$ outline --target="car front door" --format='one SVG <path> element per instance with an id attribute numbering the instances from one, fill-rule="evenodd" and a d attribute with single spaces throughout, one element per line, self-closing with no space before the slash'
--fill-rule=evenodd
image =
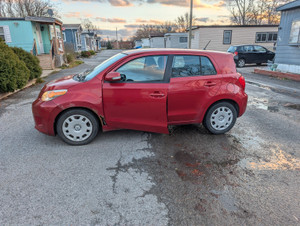
<path id="1" fill-rule="evenodd" d="M 169 84 L 166 80 L 165 72 L 168 56 L 164 55 L 159 55 L 157 56 L 147 56 L 131 59 L 113 70 L 120 73 L 123 78 L 122 81 L 116 82 L 109 82 L 105 81 L 103 84 L 103 102 L 105 118 L 107 125 L 111 127 L 117 128 L 138 130 L 162 133 L 168 133 L 167 122 L 167 102 L 168 88 Z"/>
<path id="2" fill-rule="evenodd" d="M 249 64 L 254 63 L 256 62 L 256 54 L 252 45 L 246 45 L 245 47 L 244 45 L 244 50 L 246 64 L 247 63 Z"/>
<path id="3" fill-rule="evenodd" d="M 186 124 L 199 122 L 200 115 L 205 111 L 204 106 L 211 98 L 217 94 L 221 84 L 221 75 L 217 75 L 216 70 L 211 60 L 206 56 L 182 55 L 175 55 L 173 58 L 171 73 L 170 85 L 168 97 L 168 120 L 170 124 Z"/>

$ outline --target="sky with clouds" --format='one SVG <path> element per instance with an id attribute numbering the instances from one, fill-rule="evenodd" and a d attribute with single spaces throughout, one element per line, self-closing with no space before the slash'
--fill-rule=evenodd
<path id="1" fill-rule="evenodd" d="M 190 0 L 52 0 L 58 10 L 62 20 L 65 24 L 80 23 L 85 19 L 91 20 L 94 24 L 100 28 L 103 38 L 107 38 L 108 36 L 112 39 L 115 35 L 116 27 L 118 30 L 119 37 L 126 39 L 134 34 L 138 27 L 143 24 L 160 24 L 169 21 L 173 22 L 177 17 L 189 12 L 189 8 Z M 197 25 L 225 24 L 229 24 L 228 17 L 229 13 L 224 0 L 194 0 L 194 8 L 193 13 L 196 18 Z"/>

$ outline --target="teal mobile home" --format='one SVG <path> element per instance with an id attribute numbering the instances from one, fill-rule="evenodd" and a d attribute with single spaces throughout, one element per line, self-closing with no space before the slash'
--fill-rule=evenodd
<path id="1" fill-rule="evenodd" d="M 40 59 L 40 63 L 43 69 L 52 69 L 61 66 L 63 63 L 64 46 L 61 29 L 62 23 L 60 20 L 54 18 L 46 17 L 27 17 L 23 18 L 0 18 L 0 38 L 4 39 L 7 45 L 14 47 L 19 47 L 35 55 Z"/>

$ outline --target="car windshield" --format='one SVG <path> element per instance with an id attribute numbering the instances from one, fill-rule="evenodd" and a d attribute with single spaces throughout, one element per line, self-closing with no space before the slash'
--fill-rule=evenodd
<path id="1" fill-rule="evenodd" d="M 103 62 L 94 68 L 90 70 L 86 70 L 86 71 L 77 75 L 78 79 L 79 80 L 84 81 L 88 81 L 95 77 L 97 75 L 102 71 L 117 61 L 121 59 L 127 55 L 123 53 L 118 53 L 120 54 L 115 55 L 108 59 Z"/>
<path id="2" fill-rule="evenodd" d="M 228 50 L 226 51 L 229 52 L 234 53 L 237 49 L 237 47 L 235 46 L 230 46 Z"/>

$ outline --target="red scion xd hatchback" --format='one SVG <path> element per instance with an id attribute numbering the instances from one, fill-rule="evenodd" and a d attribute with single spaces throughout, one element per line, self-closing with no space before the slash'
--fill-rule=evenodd
<path id="1" fill-rule="evenodd" d="M 245 79 L 237 72 L 232 54 L 219 52 L 191 50 L 167 49 L 128 50 L 118 54 L 105 61 L 98 66 L 82 73 L 66 77 L 47 83 L 41 91 L 37 99 L 32 106 L 36 129 L 48 135 L 58 135 L 67 143 L 73 145 L 82 145 L 91 142 L 96 136 L 99 130 L 106 131 L 121 129 L 130 129 L 161 133 L 168 133 L 168 126 L 173 125 L 202 123 L 212 134 L 221 134 L 227 132 L 234 126 L 237 117 L 241 116 L 245 112 L 248 98 L 245 92 Z"/>

